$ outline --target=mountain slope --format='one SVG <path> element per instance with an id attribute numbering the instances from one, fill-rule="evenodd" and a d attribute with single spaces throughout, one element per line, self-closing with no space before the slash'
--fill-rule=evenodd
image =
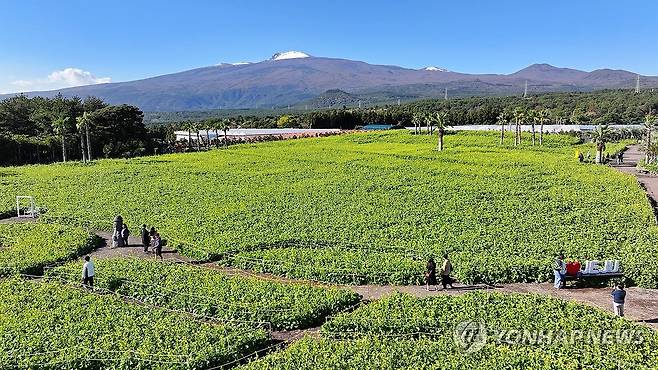
<path id="1" fill-rule="evenodd" d="M 223 64 L 134 81 L 84 86 L 52 91 L 26 93 L 30 96 L 53 96 L 60 93 L 66 96 L 97 96 L 112 104 L 128 103 L 136 105 L 146 111 L 173 111 L 238 108 L 270 108 L 274 106 L 292 105 L 311 100 L 330 90 L 341 90 L 349 94 L 367 94 L 372 97 L 381 96 L 383 102 L 398 97 L 408 100 L 442 95 L 445 88 L 449 88 L 450 96 L 512 94 L 521 93 L 527 80 L 530 92 L 561 91 L 583 91 L 605 88 L 632 88 L 635 84 L 636 75 L 630 72 L 615 70 L 600 70 L 588 72 L 565 68 L 558 68 L 545 64 L 536 64 L 509 75 L 485 74 L 463 74 L 435 68 L 417 70 L 394 66 L 369 64 L 364 62 L 333 58 L 316 57 L 300 52 L 276 53 L 271 60 L 253 63 Z M 658 77 L 642 77 L 643 86 L 658 86 Z M 346 100 L 358 100 L 357 96 Z"/>

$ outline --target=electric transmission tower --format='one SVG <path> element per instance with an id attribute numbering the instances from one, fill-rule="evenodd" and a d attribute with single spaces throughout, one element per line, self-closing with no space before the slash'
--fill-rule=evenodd
<path id="1" fill-rule="evenodd" d="M 640 76 L 638 73 L 636 80 L 635 93 L 638 94 L 640 93 Z"/>

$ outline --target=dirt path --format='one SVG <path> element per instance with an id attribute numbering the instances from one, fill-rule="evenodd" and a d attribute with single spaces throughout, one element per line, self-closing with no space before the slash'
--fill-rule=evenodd
<path id="1" fill-rule="evenodd" d="M 532 293 L 548 295 L 570 301 L 581 303 L 608 311 L 613 312 L 612 308 L 611 289 L 607 288 L 580 288 L 554 289 L 552 283 L 514 283 L 492 287 L 484 285 L 468 286 L 456 284 L 454 289 L 434 291 L 428 291 L 422 286 L 375 286 L 371 285 L 361 286 L 345 286 L 345 288 L 351 289 L 362 295 L 364 299 L 374 300 L 398 292 L 406 293 L 418 297 L 424 297 L 444 294 L 457 295 L 476 290 L 485 290 L 506 293 Z M 627 289 L 626 312 L 626 317 L 631 320 L 647 324 L 658 331 L 658 290 L 632 287 Z"/>
<path id="2" fill-rule="evenodd" d="M 112 235 L 110 232 L 100 231 L 96 231 L 95 234 L 102 238 L 103 242 L 100 247 L 92 252 L 91 257 L 99 259 L 117 257 L 156 258 L 152 250 L 147 253 L 144 253 L 140 238 L 136 236 L 132 235 L 129 238 L 129 245 L 123 247 L 111 248 L 111 241 Z M 163 249 L 163 259 L 170 260 L 177 260 L 187 262 L 192 261 L 188 258 L 179 254 L 176 250 L 165 246 Z M 139 233 L 139 230 L 131 232 Z"/>
<path id="3" fill-rule="evenodd" d="M 658 215 L 658 177 L 644 172 L 637 168 L 637 164 L 644 158 L 644 154 L 640 149 L 640 145 L 631 145 L 624 154 L 624 164 L 611 163 L 611 167 L 615 168 L 621 172 L 633 175 L 635 176 L 640 184 L 645 190 L 654 208 L 654 212 Z"/>

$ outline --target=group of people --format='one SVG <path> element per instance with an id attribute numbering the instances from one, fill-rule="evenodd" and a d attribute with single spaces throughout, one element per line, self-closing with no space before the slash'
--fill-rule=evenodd
<path id="1" fill-rule="evenodd" d="M 453 285 L 454 281 L 450 275 L 451 275 L 453 268 L 452 264 L 447 254 L 444 254 L 443 258 L 443 262 L 440 273 L 441 273 L 441 284 L 444 290 L 448 289 L 448 287 L 453 288 L 452 283 Z M 426 290 L 431 292 L 430 286 L 436 286 L 437 284 L 436 264 L 433 258 L 430 258 L 427 263 L 427 269 L 425 274 Z M 438 291 L 438 288 L 433 289 Z"/>
<path id="2" fill-rule="evenodd" d="M 144 253 L 149 253 L 149 248 L 152 250 L 156 258 L 163 259 L 162 253 L 163 241 L 154 226 L 147 230 L 147 226 L 144 224 L 141 229 L 140 235 Z M 129 241 L 130 231 L 120 215 L 117 215 L 114 221 L 112 240 L 112 248 L 127 246 L 129 246 Z"/>
<path id="3" fill-rule="evenodd" d="M 162 253 L 162 249 L 163 243 L 161 239 L 160 235 L 154 227 L 147 229 L 147 225 L 143 224 L 141 230 L 141 240 L 143 248 L 145 254 L 149 253 L 149 247 L 153 250 L 156 260 L 158 258 L 163 259 Z"/>
<path id="4" fill-rule="evenodd" d="M 554 289 L 561 289 L 565 288 L 566 277 L 567 269 L 563 253 L 557 254 L 553 265 L 554 275 Z M 615 284 L 615 287 L 611 294 L 613 301 L 613 310 L 617 316 L 624 316 L 624 308 L 626 293 L 623 284 Z"/>
<path id="5" fill-rule="evenodd" d="M 588 151 L 586 155 L 582 155 L 584 154 L 582 152 L 578 152 L 578 156 L 579 162 L 591 162 L 591 153 Z M 616 161 L 616 164 L 619 165 L 623 164 L 623 162 L 624 152 L 622 151 L 613 155 L 613 157 Z M 602 161 L 607 162 L 609 162 L 610 158 L 610 157 L 609 153 L 606 153 L 602 159 Z"/>
<path id="6" fill-rule="evenodd" d="M 125 246 L 129 246 L 129 241 L 130 231 L 125 223 L 121 225 L 120 229 L 115 229 L 113 233 L 112 240 L 112 248 L 122 247 Z"/>

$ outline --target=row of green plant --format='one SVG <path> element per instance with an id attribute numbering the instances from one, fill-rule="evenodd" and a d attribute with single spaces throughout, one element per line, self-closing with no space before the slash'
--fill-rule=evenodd
<path id="1" fill-rule="evenodd" d="M 69 285 L 53 282 L 26 281 L 18 278 L 0 280 L 0 369 L 24 368 L 29 369 L 195 369 L 212 367 L 233 361 L 268 345 L 270 340 L 268 334 L 264 330 L 238 325 L 221 325 L 198 321 L 187 315 L 168 312 L 164 310 L 127 303 L 113 295 L 97 295 Z"/>
<path id="2" fill-rule="evenodd" d="M 99 244 L 99 239 L 80 228 L 53 224 L 37 223 L 20 223 L 16 224 L 0 224 L 0 277 L 12 274 L 24 274 L 41 275 L 45 266 L 73 259 L 89 251 Z"/>
<path id="3" fill-rule="evenodd" d="M 551 260 L 561 250 L 571 259 L 620 259 L 625 273 L 634 283 L 647 287 L 658 287 L 658 264 L 645 262 L 658 260 L 658 231 L 650 205 L 635 178 L 604 166 L 583 165 L 573 158 L 578 139 L 564 135 L 546 135 L 542 146 L 531 146 L 528 133 L 516 148 L 510 141 L 500 146 L 497 133 L 475 132 L 446 133 L 444 151 L 436 151 L 436 136 L 416 135 L 406 131 L 370 133 L 235 146 L 222 150 L 123 160 L 102 160 L 86 166 L 72 164 L 7 168 L 0 171 L 0 210 L 12 209 L 15 194 L 34 195 L 38 206 L 45 208 L 42 218 L 56 222 L 88 225 L 94 229 L 109 230 L 116 215 L 120 213 L 134 232 L 141 223 L 155 226 L 172 247 L 195 259 L 214 260 L 237 255 L 234 264 L 275 273 L 344 283 L 348 274 L 365 275 L 374 283 L 385 273 L 399 273 L 392 281 L 413 283 L 409 276 L 421 266 L 403 254 L 356 253 L 337 248 L 313 258 L 307 252 L 296 249 L 267 252 L 260 247 L 288 240 L 363 245 L 378 251 L 390 247 L 400 247 L 422 257 L 439 259 L 446 252 L 452 256 L 456 277 L 463 282 L 545 281 L 551 278 Z M 330 271 L 312 267 L 317 263 L 324 263 L 331 257 Z"/>
<path id="4" fill-rule="evenodd" d="M 410 256 L 406 256 L 397 251 L 387 252 L 372 250 L 352 250 L 339 247 L 315 248 L 291 247 L 258 250 L 238 253 L 223 261 L 224 264 L 242 269 L 270 273 L 296 279 L 327 281 L 342 284 L 368 284 L 417 285 L 423 282 L 423 275 L 426 262 Z"/>
<path id="5" fill-rule="evenodd" d="M 224 320 L 262 322 L 271 324 L 272 329 L 281 330 L 309 327 L 324 321 L 324 317 L 335 313 L 357 303 L 360 299 L 358 294 L 344 289 L 316 287 L 300 283 L 283 283 L 242 276 L 230 276 L 217 270 L 180 263 L 175 263 L 129 258 L 96 259 L 96 269 L 97 273 L 96 286 L 154 305 Z M 48 271 L 48 275 L 61 277 L 68 280 L 79 281 L 82 263 L 71 263 Z"/>
<path id="6" fill-rule="evenodd" d="M 338 315 L 322 326 L 320 338 L 307 338 L 285 350 L 248 365 L 248 369 L 331 368 L 350 369 L 375 368 L 394 369 L 400 368 L 459 369 L 469 368 L 484 369 L 556 369 L 611 369 L 626 368 L 645 369 L 658 367 L 655 349 L 658 344 L 658 336 L 652 329 L 615 316 L 595 308 L 546 296 L 475 292 L 459 296 L 442 295 L 420 299 L 399 293 L 363 306 L 352 312 Z"/>
<path id="7" fill-rule="evenodd" d="M 493 370 L 504 369 L 514 369 L 523 370 L 527 369 L 546 370 L 560 369 L 571 370 L 580 370 L 577 361 L 563 358 L 554 358 L 541 351 L 524 348 L 510 348 L 488 345 L 475 353 L 465 353 L 457 347 L 451 337 L 423 339 L 391 338 L 372 336 L 357 339 L 341 340 L 321 339 L 306 337 L 290 346 L 285 350 L 270 355 L 239 368 L 243 370 L 339 369 L 344 370 L 378 369 L 385 370 L 413 370 L 417 369 L 438 370 L 487 369 Z M 602 365 L 599 369 L 608 369 Z"/>

